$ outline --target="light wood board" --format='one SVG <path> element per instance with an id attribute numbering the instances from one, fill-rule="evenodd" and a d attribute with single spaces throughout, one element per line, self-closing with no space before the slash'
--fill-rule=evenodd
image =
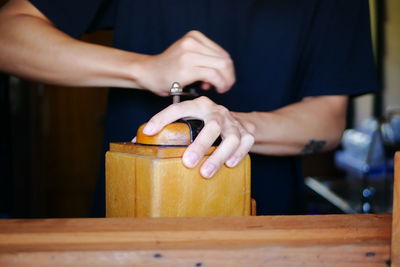
<path id="1" fill-rule="evenodd" d="M 246 266 L 270 266 L 280 264 L 287 266 L 387 266 L 390 257 L 391 215 L 312 215 L 310 216 L 269 216 L 190 218 L 132 218 L 9 220 L 0 221 L 0 266 L 16 265 L 37 266 L 71 265 L 82 266 Z"/>

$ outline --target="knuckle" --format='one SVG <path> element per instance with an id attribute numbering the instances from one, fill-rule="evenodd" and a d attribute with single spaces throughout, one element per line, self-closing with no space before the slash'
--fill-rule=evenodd
<path id="1" fill-rule="evenodd" d="M 191 30 L 185 35 L 188 36 L 197 36 L 201 35 L 201 32 L 197 30 Z"/>
<path id="2" fill-rule="evenodd" d="M 208 79 L 213 80 L 218 80 L 218 74 L 217 70 L 213 69 L 208 69 L 207 73 Z"/>
<path id="3" fill-rule="evenodd" d="M 210 101 L 208 97 L 204 96 L 201 96 L 197 98 L 198 101 L 205 102 Z"/>
<path id="4" fill-rule="evenodd" d="M 185 50 L 189 49 L 193 47 L 195 45 L 196 41 L 193 37 L 189 36 L 186 36 L 182 39 L 181 44 L 181 48 L 183 48 Z"/>
<path id="5" fill-rule="evenodd" d="M 173 103 L 175 104 L 171 104 L 169 107 L 170 112 L 175 113 L 181 113 L 182 111 L 181 105 L 178 103 Z"/>
<path id="6" fill-rule="evenodd" d="M 228 107 L 227 109 L 226 107 L 222 105 L 218 105 L 219 108 L 221 112 L 228 113 L 229 113 Z"/>
<path id="7" fill-rule="evenodd" d="M 248 133 L 247 133 L 243 135 L 242 136 L 242 142 L 247 144 L 251 146 L 254 144 L 255 140 L 254 136 L 252 134 Z"/>
<path id="8" fill-rule="evenodd" d="M 212 119 L 208 122 L 207 123 L 209 127 L 209 128 L 218 133 L 221 132 L 222 128 L 219 122 L 215 119 Z"/>
<path id="9" fill-rule="evenodd" d="M 221 59 L 220 63 L 220 67 L 224 69 L 229 69 L 231 67 L 232 63 L 232 61 L 230 59 L 226 58 L 222 59 Z"/>
<path id="10" fill-rule="evenodd" d="M 244 126 L 248 132 L 250 134 L 254 136 L 254 135 L 256 131 L 256 126 L 252 123 L 248 123 L 244 125 Z"/>
<path id="11" fill-rule="evenodd" d="M 236 148 L 237 147 L 240 145 L 240 140 L 238 136 L 234 134 L 233 134 L 226 136 L 224 140 L 225 141 L 227 142 L 232 146 Z"/>
<path id="12" fill-rule="evenodd" d="M 222 155 L 217 153 L 212 153 L 214 154 L 210 155 L 209 159 L 206 161 L 212 162 L 217 168 L 221 167 L 225 160 L 223 156 Z"/>
<path id="13" fill-rule="evenodd" d="M 230 111 L 224 106 L 220 105 L 216 105 L 216 108 L 217 112 L 225 116 L 226 116 L 230 114 Z"/>
<path id="14" fill-rule="evenodd" d="M 239 128 L 243 128 L 240 122 L 239 121 L 232 117 L 233 122 L 235 126 Z"/>
<path id="15" fill-rule="evenodd" d="M 238 161 L 241 161 L 245 155 L 246 154 L 240 151 L 236 151 L 234 154 L 234 156 L 238 159 L 240 160 Z"/>
<path id="16" fill-rule="evenodd" d="M 192 149 L 195 151 L 200 151 L 200 153 L 205 153 L 210 147 L 210 146 L 206 144 L 203 140 L 198 139 L 196 143 L 192 145 Z"/>
<path id="17" fill-rule="evenodd" d="M 204 105 L 210 105 L 214 103 L 207 97 L 205 96 L 201 96 L 197 98 L 196 101 L 197 101 Z"/>
<path id="18" fill-rule="evenodd" d="M 213 163 L 217 168 L 219 168 L 223 165 L 225 160 L 219 156 L 215 156 L 211 158 L 210 157 L 210 162 L 214 162 Z"/>
<path id="19" fill-rule="evenodd" d="M 241 129 L 243 128 L 240 123 L 240 122 L 236 120 L 233 118 L 231 118 L 231 121 L 230 121 L 234 128 L 235 127 L 237 129 L 241 132 L 242 132 Z M 229 116 L 231 116 L 230 113 Z"/>

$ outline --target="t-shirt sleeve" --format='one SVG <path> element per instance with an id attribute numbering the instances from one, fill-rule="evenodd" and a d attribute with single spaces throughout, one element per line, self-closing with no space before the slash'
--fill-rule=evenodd
<path id="1" fill-rule="evenodd" d="M 308 39 L 303 52 L 300 66 L 302 79 L 301 88 L 301 97 L 324 95 L 358 95 L 377 91 L 376 73 L 372 48 L 368 0 L 321 0 L 317 9 L 315 10 L 314 19 L 308 32 Z"/>
<path id="2" fill-rule="evenodd" d="M 77 38 L 86 32 L 89 31 L 102 28 L 111 28 L 112 26 L 113 4 L 107 0 L 83 0 L 85 1 L 77 0 L 29 0 L 32 4 L 44 14 L 57 28 L 71 36 Z"/>

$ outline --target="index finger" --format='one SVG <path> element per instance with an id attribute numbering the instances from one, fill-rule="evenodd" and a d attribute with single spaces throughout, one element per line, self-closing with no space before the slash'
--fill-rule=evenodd
<path id="1" fill-rule="evenodd" d="M 162 128 L 171 123 L 179 119 L 186 117 L 193 116 L 193 112 L 191 111 L 192 107 L 192 101 L 184 101 L 186 102 L 176 103 L 169 106 L 152 117 L 147 123 L 144 129 L 143 128 L 143 133 L 147 135 L 154 135 L 158 133 Z"/>

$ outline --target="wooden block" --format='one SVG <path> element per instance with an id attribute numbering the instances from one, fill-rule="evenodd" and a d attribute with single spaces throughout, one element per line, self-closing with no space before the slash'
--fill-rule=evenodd
<path id="1" fill-rule="evenodd" d="M 106 209 L 107 217 L 132 217 L 136 216 L 135 210 L 136 198 L 136 158 L 129 154 L 123 153 L 116 154 L 116 153 L 107 152 L 106 157 Z"/>
<path id="2" fill-rule="evenodd" d="M 106 211 L 107 217 L 176 217 L 231 216 L 249 216 L 251 211 L 250 194 L 250 159 L 248 155 L 239 165 L 234 168 L 223 167 L 216 173 L 212 179 L 205 179 L 201 177 L 199 170 L 201 164 L 192 170 L 183 166 L 181 157 L 185 148 L 145 146 L 144 145 L 124 144 L 113 144 L 110 151 L 106 155 Z M 205 156 L 202 163 L 209 157 Z"/>
<path id="3" fill-rule="evenodd" d="M 387 266 L 390 257 L 391 215 L 358 214 L 353 215 L 268 216 L 189 218 L 113 218 L 91 219 L 50 219 L 28 220 L 0 220 L 0 266 L 113 266 L 331 266 Z"/>
<path id="4" fill-rule="evenodd" d="M 395 153 L 395 165 L 394 182 L 393 189 L 394 187 L 393 198 L 393 208 L 392 212 L 393 216 L 392 227 L 392 239 L 391 252 L 392 266 L 400 267 L 400 202 L 400 152 Z"/>

